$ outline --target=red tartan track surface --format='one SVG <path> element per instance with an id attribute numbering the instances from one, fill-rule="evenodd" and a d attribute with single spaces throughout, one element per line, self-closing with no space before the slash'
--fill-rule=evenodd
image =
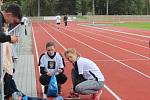
<path id="1" fill-rule="evenodd" d="M 45 49 L 45 45 L 48 41 L 53 40 L 56 42 L 56 49 L 63 54 L 66 48 L 76 48 L 79 53 L 84 57 L 86 57 L 92 60 L 97 64 L 104 75 L 105 79 L 105 85 L 103 89 L 103 92 L 101 96 L 101 100 L 114 100 L 118 99 L 127 100 L 150 100 L 150 50 L 149 45 L 150 37 L 150 31 L 146 30 L 132 29 L 124 28 L 109 26 L 95 26 L 97 27 L 91 26 L 81 26 L 81 24 L 73 22 L 69 22 L 69 25 L 65 28 L 63 22 L 61 25 L 59 31 L 54 23 L 48 22 L 32 22 L 33 41 L 33 45 L 34 49 L 33 48 L 34 56 L 36 77 L 37 93 L 39 97 L 43 97 L 43 94 L 41 85 L 39 82 L 39 70 L 37 65 L 38 63 L 38 59 L 40 55 Z M 70 72 L 73 66 L 65 59 L 66 66 L 65 69 L 65 74 L 67 75 L 68 79 L 66 83 L 62 85 L 62 92 L 64 97 L 68 95 L 69 91 L 72 86 Z M 90 100 L 90 95 L 81 95 L 81 100 Z M 53 100 L 50 97 L 49 100 Z"/>

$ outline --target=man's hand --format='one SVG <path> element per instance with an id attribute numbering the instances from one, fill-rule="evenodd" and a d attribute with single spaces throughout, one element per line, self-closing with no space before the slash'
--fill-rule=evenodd
<path id="1" fill-rule="evenodd" d="M 58 73 L 62 73 L 64 71 L 62 69 L 58 69 Z"/>
<path id="2" fill-rule="evenodd" d="M 18 37 L 16 36 L 11 36 L 11 41 L 9 42 L 13 43 L 17 43 L 18 41 Z"/>
<path id="3" fill-rule="evenodd" d="M 51 74 L 49 70 L 47 73 L 48 76 L 52 76 L 52 72 Z"/>

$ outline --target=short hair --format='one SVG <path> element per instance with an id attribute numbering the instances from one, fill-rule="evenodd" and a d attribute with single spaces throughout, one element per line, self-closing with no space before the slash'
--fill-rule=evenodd
<path id="1" fill-rule="evenodd" d="M 13 4 L 9 5 L 6 9 L 5 12 L 9 12 L 13 14 L 13 16 L 18 17 L 19 20 L 23 19 L 22 18 L 22 12 L 20 8 L 17 4 Z"/>
<path id="2" fill-rule="evenodd" d="M 70 48 L 66 49 L 64 53 L 65 57 L 66 57 L 67 54 L 70 53 L 74 55 L 77 55 L 77 57 L 80 57 L 80 55 L 76 50 L 75 48 Z"/>
<path id="3" fill-rule="evenodd" d="M 47 48 L 51 46 L 55 46 L 55 43 L 52 41 L 51 41 L 46 44 L 46 48 Z"/>

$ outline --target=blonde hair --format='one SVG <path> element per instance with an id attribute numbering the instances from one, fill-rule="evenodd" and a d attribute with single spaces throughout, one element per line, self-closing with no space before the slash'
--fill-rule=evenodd
<path id="1" fill-rule="evenodd" d="M 64 53 L 65 57 L 66 57 L 67 54 L 70 53 L 77 56 L 78 57 L 80 57 L 80 55 L 76 50 L 75 48 L 69 48 L 67 49 L 66 49 Z"/>

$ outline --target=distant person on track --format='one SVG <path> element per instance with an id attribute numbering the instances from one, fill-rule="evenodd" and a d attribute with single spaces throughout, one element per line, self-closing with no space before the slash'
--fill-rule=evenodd
<path id="1" fill-rule="evenodd" d="M 28 18 L 24 16 L 24 18 L 23 16 L 21 21 L 23 25 L 24 23 L 24 27 L 25 31 L 24 29 L 25 35 L 27 35 L 27 30 L 28 22 Z"/>
<path id="2" fill-rule="evenodd" d="M 56 16 L 56 21 L 57 29 L 60 29 L 61 20 L 61 16 L 59 15 Z"/>
<path id="3" fill-rule="evenodd" d="M 65 56 L 67 60 L 73 64 L 73 67 L 71 72 L 73 87 L 74 88 L 70 91 L 70 95 L 65 99 L 80 99 L 79 94 L 85 95 L 87 94 L 91 94 L 91 100 L 99 100 L 100 96 L 102 92 L 102 88 L 104 85 L 104 77 L 99 68 L 94 62 L 86 58 L 80 56 L 80 54 L 73 48 L 68 48 L 64 53 Z"/>
<path id="4" fill-rule="evenodd" d="M 65 28 L 67 26 L 68 22 L 68 16 L 66 15 L 64 16 L 64 20 Z"/>
<path id="5" fill-rule="evenodd" d="M 58 86 L 58 93 L 61 93 L 61 85 L 65 83 L 67 79 L 66 75 L 64 73 L 64 69 L 65 65 L 64 60 L 60 53 L 58 52 L 56 52 L 55 47 L 55 43 L 52 41 L 51 41 L 47 43 L 46 46 L 46 52 L 45 52 L 40 56 L 39 60 L 40 72 L 41 74 L 40 79 L 39 79 L 41 84 L 44 85 L 44 93 L 47 94 L 48 87 L 49 83 L 50 80 L 52 75 L 56 75 L 57 82 Z"/>

